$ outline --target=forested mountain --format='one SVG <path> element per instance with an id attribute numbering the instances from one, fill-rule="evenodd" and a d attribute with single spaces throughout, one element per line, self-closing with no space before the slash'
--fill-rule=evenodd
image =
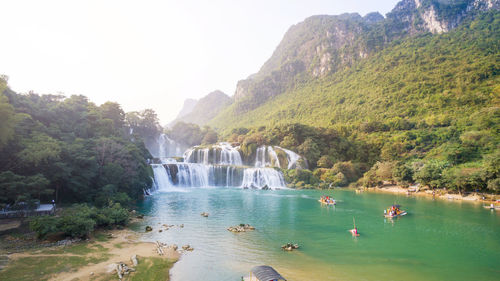
<path id="1" fill-rule="evenodd" d="M 432 0 L 403 0 L 385 18 L 375 12 L 362 17 L 357 14 L 346 14 L 338 16 L 314 16 L 290 28 L 270 59 L 265 63 L 259 72 L 239 82 L 232 103 L 208 123 L 231 140 L 241 142 L 244 149 L 254 143 L 273 143 L 299 152 L 306 157 L 317 178 L 343 184 L 353 181 L 364 173 L 362 184 L 371 185 L 387 180 L 403 183 L 414 183 L 459 189 L 488 188 L 498 190 L 499 159 L 500 127 L 499 81 L 500 41 L 500 1 L 489 0 L 436 1 Z"/>
<path id="2" fill-rule="evenodd" d="M 0 160 L 0 206 L 11 205 L 21 202 L 31 204 L 38 200 L 49 203 L 53 198 L 58 202 L 92 202 L 98 206 L 107 205 L 110 200 L 122 203 L 141 197 L 144 189 L 150 188 L 152 183 L 152 171 L 146 160 L 151 157 L 144 145 L 140 136 L 157 135 L 160 129 L 156 115 L 153 111 L 133 112 L 125 114 L 119 104 L 110 102 L 98 106 L 91 102 L 85 96 L 72 96 L 68 98 L 61 95 L 17 94 L 7 87 L 7 79 L 4 75 L 0 80 Z"/>

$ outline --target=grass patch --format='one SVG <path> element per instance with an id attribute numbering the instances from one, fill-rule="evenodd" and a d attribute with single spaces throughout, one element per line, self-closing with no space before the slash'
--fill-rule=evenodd
<path id="1" fill-rule="evenodd" d="M 103 253 L 109 251 L 109 249 L 104 247 L 103 246 L 98 244 L 79 243 L 69 246 L 67 246 L 54 249 L 49 249 L 36 252 L 36 254 L 65 254 L 67 253 L 77 255 L 86 255 L 92 253 Z"/>
<path id="2" fill-rule="evenodd" d="M 114 244 L 114 247 L 121 249 L 123 248 L 123 243 L 116 243 L 118 244 Z"/>
<path id="3" fill-rule="evenodd" d="M 169 271 L 175 262 L 174 260 L 167 259 L 156 257 L 152 257 L 150 258 L 141 258 L 136 269 L 137 271 L 133 274 L 132 274 L 128 280 L 133 281 L 169 281 Z"/>
<path id="4" fill-rule="evenodd" d="M 51 257 L 44 256 L 46 257 L 25 257 L 9 262 L 8 266 L 1 272 L 1 280 L 6 281 L 19 281 L 48 280 L 52 275 L 62 272 L 67 272 L 75 270 L 79 267 L 83 266 L 89 263 L 92 260 L 88 258 L 75 256 L 65 257 L 57 256 Z"/>
<path id="5" fill-rule="evenodd" d="M 96 232 L 93 237 L 96 241 L 101 242 L 105 242 L 109 240 L 109 238 L 107 234 L 105 233 L 100 232 Z"/>

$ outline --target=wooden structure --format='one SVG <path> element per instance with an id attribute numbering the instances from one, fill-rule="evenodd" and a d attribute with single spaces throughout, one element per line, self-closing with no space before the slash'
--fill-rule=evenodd
<path id="1" fill-rule="evenodd" d="M 286 279 L 279 274 L 276 270 L 269 266 L 263 265 L 261 266 L 257 266 L 251 269 L 250 274 L 250 281 L 286 281 Z"/>

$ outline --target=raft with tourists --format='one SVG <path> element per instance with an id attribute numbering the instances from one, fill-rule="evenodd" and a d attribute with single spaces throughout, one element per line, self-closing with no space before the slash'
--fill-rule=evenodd
<path id="1" fill-rule="evenodd" d="M 403 210 L 400 209 L 400 205 L 392 205 L 392 206 L 384 210 L 384 217 L 389 218 L 393 218 L 407 215 L 407 212 Z"/>
<path id="2" fill-rule="evenodd" d="M 321 204 L 330 205 L 336 205 L 336 200 L 328 196 L 321 196 L 321 198 L 317 201 L 320 202 Z"/>

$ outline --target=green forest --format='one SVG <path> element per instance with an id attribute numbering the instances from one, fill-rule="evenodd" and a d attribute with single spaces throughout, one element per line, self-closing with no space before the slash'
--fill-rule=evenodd
<path id="1" fill-rule="evenodd" d="M 107 102 L 97 107 L 84 96 L 40 95 L 34 93 L 20 94 L 13 92 L 7 85 L 8 77 L 2 75 L 0 82 L 0 161 L 0 207 L 12 210 L 33 208 L 40 203 L 47 203 L 53 200 L 66 206 L 71 203 L 87 203 L 93 206 L 81 205 L 70 208 L 61 217 L 42 217 L 32 222 L 32 227 L 41 236 L 61 230 L 70 236 L 84 236 L 96 226 L 123 224 L 128 220 L 128 208 L 134 201 L 143 196 L 145 190 L 151 187 L 153 173 L 147 160 L 152 157 L 144 145 L 142 137 L 156 135 L 161 131 L 156 114 L 151 110 L 125 113 L 118 103 Z"/>

